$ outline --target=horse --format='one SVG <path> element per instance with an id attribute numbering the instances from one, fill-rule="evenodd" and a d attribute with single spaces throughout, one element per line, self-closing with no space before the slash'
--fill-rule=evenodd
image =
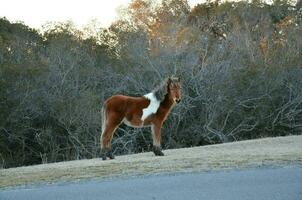
<path id="1" fill-rule="evenodd" d="M 162 83 L 149 93 L 140 97 L 136 97 L 121 95 L 113 95 L 105 101 L 102 107 L 102 132 L 100 140 L 101 146 L 101 156 L 104 161 L 107 157 L 114 160 L 114 156 L 111 147 L 111 141 L 114 133 L 119 126 L 119 125 L 123 123 L 131 127 L 139 128 L 146 127 L 151 127 L 151 130 L 153 142 L 153 151 L 156 156 L 164 156 L 161 147 L 161 128 L 163 124 L 174 105 L 181 101 L 180 78 L 172 76 L 165 79 Z"/>

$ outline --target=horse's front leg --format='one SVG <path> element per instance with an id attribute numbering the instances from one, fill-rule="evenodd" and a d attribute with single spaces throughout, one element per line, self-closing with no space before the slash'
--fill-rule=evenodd
<path id="1" fill-rule="evenodd" d="M 161 149 L 161 125 L 163 124 L 153 124 L 151 127 L 153 142 L 153 151 L 156 156 L 164 156 L 164 154 Z"/>

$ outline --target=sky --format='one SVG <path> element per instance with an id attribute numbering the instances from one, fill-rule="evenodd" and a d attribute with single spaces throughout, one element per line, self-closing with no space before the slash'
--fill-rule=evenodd
<path id="1" fill-rule="evenodd" d="M 121 6 L 126 6 L 132 0 L 1 0 L 0 7 L 0 18 L 5 17 L 12 22 L 21 21 L 27 25 L 33 28 L 41 28 L 41 26 L 47 22 L 56 21 L 63 21 L 72 20 L 77 27 L 82 27 L 90 21 L 95 19 L 99 22 L 101 26 L 106 27 L 110 25 L 113 20 L 117 18 L 117 9 Z M 188 0 L 191 6 L 195 5 L 203 0 Z"/>

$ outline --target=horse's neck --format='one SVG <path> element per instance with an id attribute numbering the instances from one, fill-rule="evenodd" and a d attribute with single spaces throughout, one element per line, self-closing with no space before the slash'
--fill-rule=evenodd
<path id="1" fill-rule="evenodd" d="M 165 98 L 164 99 L 161 104 L 161 106 L 167 109 L 171 109 L 174 105 L 174 103 L 172 99 L 170 98 L 169 94 L 166 94 Z"/>

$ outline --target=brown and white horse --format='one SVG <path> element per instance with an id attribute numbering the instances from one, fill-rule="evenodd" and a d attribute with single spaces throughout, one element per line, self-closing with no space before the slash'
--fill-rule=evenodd
<path id="1" fill-rule="evenodd" d="M 111 149 L 111 141 L 115 131 L 122 122 L 129 126 L 138 128 L 145 127 L 151 127 L 153 142 L 153 151 L 156 156 L 162 156 L 164 155 L 161 149 L 161 134 L 160 130 L 172 107 L 181 100 L 180 85 L 180 79 L 175 77 L 169 77 L 159 86 L 149 93 L 141 97 L 133 97 L 121 95 L 115 95 L 107 99 L 104 103 L 102 110 L 102 129 L 101 142 L 102 158 L 104 161 L 108 157 L 114 160 L 114 156 Z"/>

